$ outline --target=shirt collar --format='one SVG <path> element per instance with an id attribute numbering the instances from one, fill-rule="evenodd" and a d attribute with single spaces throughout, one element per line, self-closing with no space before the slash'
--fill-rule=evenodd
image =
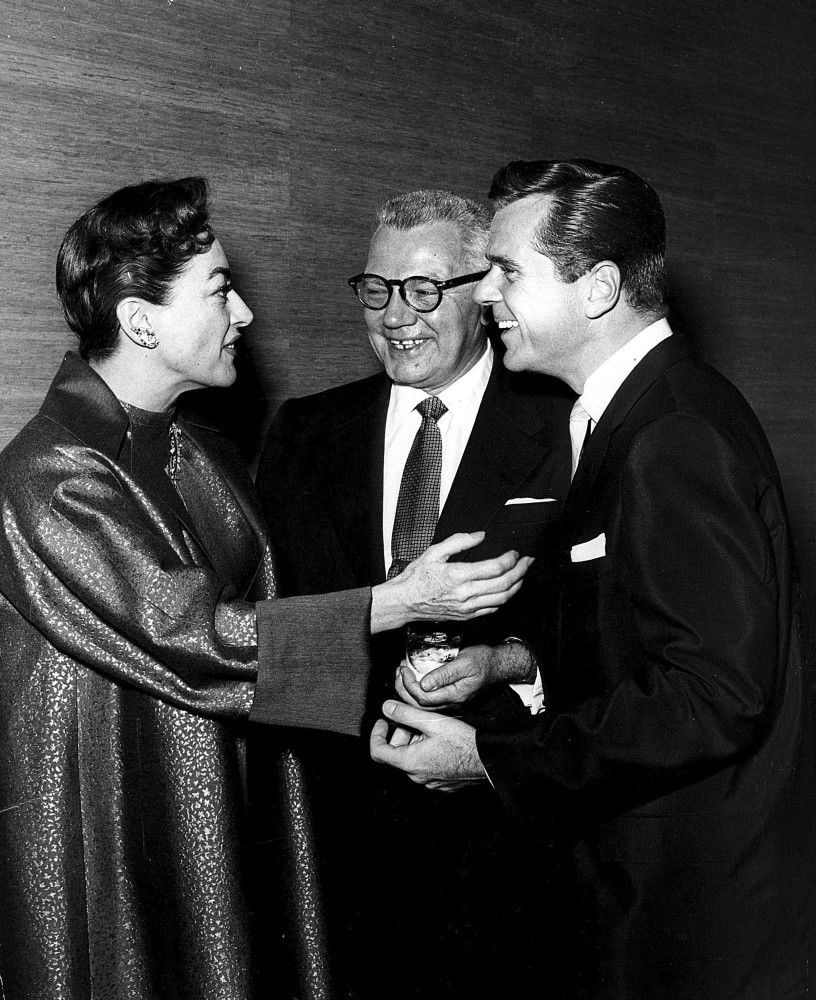
<path id="1" fill-rule="evenodd" d="M 628 376 L 645 356 L 658 344 L 672 335 L 672 331 L 666 319 L 662 318 L 645 328 L 612 355 L 587 378 L 579 400 L 584 409 L 596 424 L 620 387 Z"/>
<path id="2" fill-rule="evenodd" d="M 494 356 L 492 345 L 487 342 L 485 351 L 477 362 L 453 383 L 440 392 L 433 394 L 414 387 L 394 384 L 392 388 L 392 411 L 394 419 L 400 423 L 407 418 L 421 401 L 431 395 L 436 395 L 445 405 L 449 411 L 457 412 L 462 410 L 469 405 L 478 405 L 481 401 L 492 371 Z"/>

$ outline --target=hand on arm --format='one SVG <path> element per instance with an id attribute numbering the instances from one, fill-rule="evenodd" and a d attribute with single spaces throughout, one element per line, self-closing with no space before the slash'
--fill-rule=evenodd
<path id="1" fill-rule="evenodd" d="M 437 620 L 462 621 L 491 613 L 507 602 L 519 590 L 524 575 L 532 562 L 531 557 L 521 557 L 515 552 L 508 552 L 496 558 L 473 563 L 447 562 L 450 557 L 478 545 L 484 538 L 484 532 L 455 534 L 428 549 L 396 578 L 372 588 L 371 627 L 372 634 L 399 627 L 413 620 Z"/>
<path id="2" fill-rule="evenodd" d="M 426 711 L 393 701 L 387 701 L 382 708 L 386 719 L 378 720 L 372 731 L 370 741 L 371 756 L 374 761 L 390 765 L 404 771 L 412 781 L 435 790 L 453 791 L 487 778 L 476 748 L 475 729 L 460 720 Z M 407 744 L 401 739 L 392 744 L 388 740 L 389 722 L 399 727 L 397 731 L 413 730 L 420 737 Z"/>

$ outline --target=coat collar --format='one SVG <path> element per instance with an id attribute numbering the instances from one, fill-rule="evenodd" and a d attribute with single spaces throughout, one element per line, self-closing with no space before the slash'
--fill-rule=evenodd
<path id="1" fill-rule="evenodd" d="M 85 444 L 113 459 L 118 458 L 129 424 L 128 416 L 116 397 L 102 378 L 75 351 L 69 351 L 65 355 L 62 363 L 47 393 L 40 410 L 42 415 L 65 428 Z"/>
<path id="2" fill-rule="evenodd" d="M 119 459 L 129 424 L 128 415 L 104 380 L 75 351 L 68 351 L 65 356 L 41 407 L 42 416 L 62 426 L 86 445 L 115 461 Z M 257 539 L 266 540 L 266 530 L 262 512 L 246 471 L 237 459 L 234 446 L 215 429 L 179 417 L 178 422 L 184 432 L 204 454 L 212 457 L 220 473 L 227 482 Z M 181 515 L 173 508 L 172 513 L 180 519 L 201 545 L 197 530 L 190 517 Z"/>

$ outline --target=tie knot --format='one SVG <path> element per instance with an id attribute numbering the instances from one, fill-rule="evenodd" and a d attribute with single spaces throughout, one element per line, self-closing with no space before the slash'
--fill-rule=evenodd
<path id="1" fill-rule="evenodd" d="M 429 418 L 436 421 L 448 410 L 445 405 L 438 397 L 432 396 L 428 396 L 415 407 L 423 419 Z"/>

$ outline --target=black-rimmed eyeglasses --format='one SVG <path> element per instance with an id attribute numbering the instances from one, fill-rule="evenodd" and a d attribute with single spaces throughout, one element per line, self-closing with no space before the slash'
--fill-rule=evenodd
<path id="1" fill-rule="evenodd" d="M 374 310 L 382 310 L 387 306 L 390 300 L 393 288 L 398 288 L 403 301 L 415 311 L 425 313 L 435 310 L 441 302 L 445 290 L 479 280 L 487 274 L 488 269 L 445 280 L 438 280 L 422 276 L 411 276 L 405 279 L 387 279 L 375 274 L 362 273 L 347 279 L 349 284 L 364 307 Z"/>

